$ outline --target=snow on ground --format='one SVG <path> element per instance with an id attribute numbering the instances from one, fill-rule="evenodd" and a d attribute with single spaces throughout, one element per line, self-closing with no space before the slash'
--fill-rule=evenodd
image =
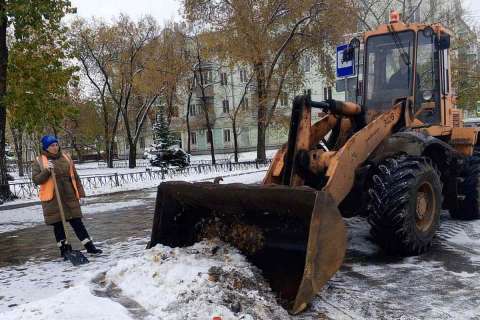
<path id="1" fill-rule="evenodd" d="M 275 298 L 255 267 L 251 266 L 235 248 L 216 240 L 200 242 L 191 247 L 174 249 L 159 245 L 150 250 L 144 250 L 147 239 L 136 239 L 103 246 L 108 255 L 92 258 L 89 264 L 79 267 L 74 267 L 60 259 L 44 262 L 32 261 L 18 268 L 2 268 L 2 279 L 15 279 L 15 286 L 10 286 L 8 294 L 22 297 L 19 302 L 26 301 L 12 309 L 0 308 L 0 318 L 7 320 L 27 319 L 32 320 L 48 319 L 55 320 L 73 319 L 78 320 L 105 319 L 209 319 L 218 315 L 224 319 L 289 319 L 287 312 L 276 303 Z"/>
<path id="2" fill-rule="evenodd" d="M 79 267 L 75 267 L 59 258 L 49 261 L 30 261 L 20 266 L 13 266 L 0 269 L 0 279 L 6 292 L 1 292 L 3 300 L 0 306 L 0 319 L 111 319 L 117 318 L 108 316 L 110 308 L 114 312 L 112 316 L 128 313 L 119 311 L 121 307 L 118 303 L 111 301 L 106 305 L 105 299 L 92 295 L 94 285 L 90 282 L 98 275 L 112 268 L 121 260 L 142 254 L 148 239 L 130 238 L 127 242 L 110 243 L 100 243 L 101 247 L 108 253 L 97 257 L 88 256 L 90 263 Z M 86 312 L 83 316 L 79 314 L 83 309 L 96 310 L 105 308 L 99 317 Z M 51 311 L 57 308 L 63 309 L 57 314 Z M 70 311 L 78 316 L 68 316 Z M 76 292 L 80 295 L 72 299 Z M 12 305 L 19 305 L 12 310 Z M 14 301 L 3 301 L 10 298 Z M 130 319 L 125 316 L 119 319 Z M 66 308 L 59 308 L 64 304 Z"/>
<path id="3" fill-rule="evenodd" d="M 110 175 L 115 173 L 120 174 L 144 172 L 148 170 L 158 170 L 158 168 L 152 167 L 138 167 L 133 169 L 127 168 L 99 168 L 97 162 L 91 162 L 76 165 L 77 171 L 81 177 L 93 176 Z M 156 180 L 146 181 L 132 182 L 118 187 L 107 185 L 86 188 L 87 196 L 106 194 L 116 192 L 135 190 L 154 187 L 162 181 Z M 167 177 L 165 181 L 172 180 L 179 180 L 194 181 L 213 178 L 217 176 L 237 174 L 259 171 L 255 168 L 245 170 L 237 170 L 232 173 L 231 171 L 206 173 L 198 175 L 188 175 L 172 177 Z M 11 205 L 33 203 L 39 201 L 35 195 L 30 198 L 22 198 L 6 203 L 7 206 Z M 239 161 L 245 161 L 254 160 L 256 157 L 256 152 L 245 152 L 239 154 Z M 30 173 L 23 177 L 19 177 L 17 172 L 10 173 L 14 176 L 16 183 L 25 182 L 31 182 Z M 233 160 L 233 154 L 220 154 L 216 156 L 219 161 L 226 159 Z M 192 161 L 207 160 L 211 159 L 209 155 L 201 155 L 197 156 L 192 156 Z M 266 150 L 267 158 L 271 158 L 277 150 Z M 138 164 L 143 163 L 147 160 L 139 159 Z M 119 162 L 128 163 L 127 161 L 121 160 Z M 2 208 L 0 204 L 0 212 Z"/>
<path id="4" fill-rule="evenodd" d="M 94 296 L 91 292 L 89 287 L 85 285 L 79 285 L 64 291 L 59 294 L 48 299 L 37 301 L 20 307 L 14 311 L 2 315 L 2 320 L 26 320 L 35 319 L 39 320 L 62 319 L 103 319 L 128 320 L 132 319 L 129 315 L 127 309 L 111 300 L 107 298 L 101 298 Z"/>
<path id="5" fill-rule="evenodd" d="M 211 315 L 219 315 L 226 319 L 284 319 L 287 312 L 277 305 L 270 290 L 260 277 L 257 270 L 246 262 L 244 258 L 234 248 L 217 241 L 202 242 L 190 248 L 176 249 L 159 246 L 146 252 L 147 237 L 131 237 L 126 241 L 111 239 L 97 243 L 105 253 L 96 257 L 89 257 L 90 263 L 80 267 L 74 267 L 60 259 L 32 259 L 21 265 L 13 265 L 0 268 L 0 319 L 183 319 L 195 319 L 194 314 L 202 315 L 199 319 L 207 319 Z M 116 208 L 123 206 L 139 207 L 145 199 L 154 198 L 156 194 L 155 189 L 143 191 L 142 200 L 108 202 L 108 196 L 101 197 L 102 203 L 87 203 L 86 210 L 100 214 L 103 209 L 109 209 L 109 213 L 118 214 Z M 259 183 L 265 172 L 258 172 L 253 174 L 225 177 L 224 183 L 243 182 Z M 146 302 L 152 297 L 150 304 L 158 302 L 159 306 L 152 308 Z M 143 230 L 145 235 L 150 235 L 150 228 Z"/>
<path id="6" fill-rule="evenodd" d="M 256 151 L 253 151 L 249 152 L 245 152 L 239 153 L 239 161 L 252 161 L 256 159 L 257 153 Z M 233 162 L 234 160 L 234 154 L 232 153 L 226 153 L 224 154 L 216 154 L 215 156 L 216 160 L 228 160 Z M 206 161 L 212 160 L 211 159 L 211 155 L 207 154 L 208 155 L 197 155 L 191 156 L 191 162 L 207 160 Z M 274 149 L 270 150 L 266 150 L 266 157 L 269 158 L 273 158 L 278 149 Z"/>
<path id="7" fill-rule="evenodd" d="M 87 191 L 87 196 L 104 194 L 114 192 L 126 191 L 131 190 L 136 190 L 155 187 L 160 183 L 166 181 L 176 181 L 180 180 L 187 181 L 197 181 L 210 180 L 216 177 L 221 176 L 230 176 L 243 175 L 256 172 L 260 172 L 264 175 L 267 169 L 260 169 L 253 168 L 249 169 L 241 170 L 218 172 L 211 172 L 203 173 L 195 175 L 181 175 L 170 177 L 166 175 L 165 180 L 152 180 L 133 182 L 126 184 L 127 185 L 117 187 L 105 186 L 93 189 Z"/>
<path id="8" fill-rule="evenodd" d="M 480 221 L 458 221 L 450 219 L 447 212 L 443 212 L 440 229 L 431 249 L 422 255 L 413 257 L 388 257 L 370 240 L 368 223 L 363 219 L 358 218 L 348 219 L 349 245 L 346 258 L 341 268 L 313 301 L 310 314 L 322 314 L 332 319 L 480 319 L 480 295 L 477 291 L 480 287 L 480 241 Z"/>
<path id="9" fill-rule="evenodd" d="M 145 172 L 147 168 L 143 166 L 141 167 L 137 167 L 132 169 L 128 168 L 113 168 L 99 167 L 97 162 L 93 162 L 95 163 L 90 163 L 76 164 L 76 169 L 80 177 L 86 176 L 105 175 L 110 175 L 115 173 L 119 174 L 141 172 Z M 12 175 L 17 183 L 24 182 L 31 182 L 31 174 L 27 173 L 22 177 L 18 176 L 18 172 L 11 172 L 10 174 Z"/>
<path id="10" fill-rule="evenodd" d="M 153 316 L 157 319 L 210 319 L 215 316 L 220 316 L 224 319 L 284 319 L 289 318 L 287 312 L 276 304 L 275 297 L 256 269 L 250 265 L 237 250 L 219 241 L 206 241 L 195 244 L 191 247 L 174 249 L 159 245 L 145 253 L 141 256 L 123 261 L 108 271 L 105 276 L 105 282 L 114 284 L 127 296 L 141 305 Z"/>
<path id="11" fill-rule="evenodd" d="M 143 159 L 138 159 L 136 164 L 141 166 L 133 169 L 127 168 L 108 168 L 101 166 L 105 162 L 89 162 L 80 164 L 76 164 L 76 168 L 80 176 L 107 175 L 116 173 L 119 174 L 139 172 L 145 172 L 146 168 L 144 164 L 149 162 Z M 239 161 L 252 161 L 256 159 L 256 150 L 251 152 L 245 152 L 239 153 Z M 30 182 L 32 177 L 28 173 L 23 177 L 19 177 L 17 171 L 9 173 L 15 178 L 15 182 Z M 196 161 L 211 161 L 211 155 L 195 155 L 190 157 L 193 164 Z M 225 160 L 234 161 L 234 157 L 233 153 L 228 153 L 224 154 L 217 154 L 216 159 L 220 161 Z M 267 150 L 266 153 L 267 158 L 272 158 L 278 149 L 273 150 Z M 121 163 L 127 165 L 129 161 L 125 160 L 118 160 L 114 163 Z M 159 168 L 151 167 L 150 165 L 146 166 L 154 170 Z"/>
<path id="12" fill-rule="evenodd" d="M 210 179 L 220 176 L 242 175 L 254 172 L 265 172 L 267 168 L 261 169 L 257 169 L 253 167 L 249 169 L 228 171 L 210 172 L 206 172 L 194 175 L 190 174 L 191 175 L 186 174 L 173 176 L 166 176 L 165 180 L 157 179 L 147 180 L 134 182 L 130 181 L 129 183 L 120 186 L 102 185 L 88 187 L 90 186 L 85 186 L 85 191 L 87 196 L 107 194 L 109 193 L 136 190 L 155 187 L 160 183 L 164 181 L 180 180 L 191 181 L 196 181 Z M 32 198 L 24 198 L 5 203 L 7 206 L 11 205 L 20 204 L 33 203 L 38 201 L 37 196 L 33 195 Z M 137 172 L 146 172 L 145 168 L 141 169 L 139 168 Z M 2 211 L 2 207 L 0 204 L 0 211 Z"/>
<path id="13" fill-rule="evenodd" d="M 111 319 L 211 319 L 217 315 L 224 319 L 463 319 L 478 319 L 480 311 L 478 256 L 471 253 L 480 251 L 480 243 L 473 241 L 480 233 L 480 222 L 457 223 L 444 217 L 444 225 L 431 251 L 419 257 L 401 258 L 387 258 L 368 239 L 368 224 L 361 218 L 348 219 L 349 245 L 346 259 L 341 269 L 325 286 L 305 313 L 292 318 L 276 303 L 273 295 L 259 273 L 235 248 L 217 240 L 203 241 L 190 247 L 174 249 L 160 245 L 150 250 L 144 250 L 148 238 L 132 238 L 127 241 L 115 243 L 109 241 L 101 244 L 107 254 L 91 259 L 91 263 L 81 267 L 73 267 L 59 259 L 52 261 L 31 261 L 19 266 L 0 269 L 0 283 L 8 282 L 8 295 L 17 297 L 18 306 L 9 309 L 4 300 L 0 305 L 0 319 L 54 319 L 76 319 L 80 320 Z M 471 258 L 477 262 L 461 266 L 461 262 Z"/>
<path id="14" fill-rule="evenodd" d="M 345 219 L 348 229 L 348 248 L 346 258 L 341 268 L 313 300 L 310 308 L 299 316 L 291 317 L 276 303 L 273 295 L 255 267 L 249 264 L 235 248 L 216 240 L 204 241 L 187 248 L 171 248 L 159 245 L 151 250 L 144 250 L 151 229 L 145 229 L 145 237 L 132 237 L 126 241 L 107 240 L 99 244 L 106 253 L 90 259 L 92 263 L 76 268 L 61 260 L 32 260 L 20 265 L 0 268 L 0 319 L 54 319 L 76 319 L 80 320 L 111 319 L 212 319 L 215 315 L 227 319 L 459 319 L 478 319 L 480 312 L 480 241 L 480 221 L 452 221 L 444 211 L 441 218 L 440 229 L 430 251 L 420 256 L 403 258 L 385 256 L 370 239 L 368 223 L 362 218 Z M 265 172 L 225 178 L 225 182 L 259 182 Z M 91 202 L 86 207 L 99 214 L 105 204 Z M 142 207 L 143 199 L 122 204 Z M 155 197 L 155 190 L 145 190 L 149 198 Z M 113 212 L 120 201 L 110 204 Z"/>

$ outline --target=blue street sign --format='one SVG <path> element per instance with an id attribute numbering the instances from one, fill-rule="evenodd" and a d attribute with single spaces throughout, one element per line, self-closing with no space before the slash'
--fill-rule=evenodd
<path id="1" fill-rule="evenodd" d="M 343 53 L 348 47 L 347 43 L 343 45 L 337 46 L 336 50 L 336 54 L 337 78 L 346 77 L 355 75 L 355 63 L 354 59 L 350 61 L 343 61 Z"/>

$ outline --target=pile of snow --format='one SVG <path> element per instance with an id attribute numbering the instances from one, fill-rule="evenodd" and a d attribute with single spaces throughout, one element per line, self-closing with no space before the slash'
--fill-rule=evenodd
<path id="1" fill-rule="evenodd" d="M 171 248 L 159 245 L 148 251 L 141 257 L 129 259 L 121 262 L 105 274 L 104 286 L 113 285 L 121 289 L 124 295 L 138 303 L 157 319 L 211 319 L 215 316 L 219 316 L 223 319 L 289 319 L 288 313 L 282 308 L 277 305 L 274 295 L 255 267 L 251 266 L 236 249 L 219 241 L 204 241 L 187 248 Z"/>
<path id="2" fill-rule="evenodd" d="M 218 316 L 224 320 L 243 319 L 290 319 L 287 311 L 278 305 L 268 285 L 254 266 L 250 265 L 236 249 L 218 240 L 211 240 L 198 243 L 190 247 L 173 249 L 169 247 L 158 245 L 150 250 L 146 250 L 130 258 L 118 260 L 115 265 L 102 266 L 106 269 L 98 269 L 71 287 L 53 296 L 21 305 L 0 315 L 0 319 L 27 319 L 31 320 L 48 319 L 75 319 L 79 320 L 96 319 L 208 319 Z"/>

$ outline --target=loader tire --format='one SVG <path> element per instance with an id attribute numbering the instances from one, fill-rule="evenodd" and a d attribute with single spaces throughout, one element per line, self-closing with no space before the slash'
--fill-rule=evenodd
<path id="1" fill-rule="evenodd" d="M 401 156 L 385 158 L 376 168 L 371 180 L 369 188 L 369 215 L 368 220 L 371 226 L 370 232 L 375 242 L 389 254 L 398 255 L 417 255 L 427 251 L 438 228 L 442 201 L 442 183 L 438 173 L 428 158 L 401 155 Z"/>
<path id="2" fill-rule="evenodd" d="M 461 173 L 461 177 L 465 180 L 459 185 L 459 189 L 458 194 L 464 196 L 464 198 L 458 201 L 458 207 L 450 212 L 452 218 L 463 220 L 472 220 L 480 218 L 480 153 L 476 152 L 471 156 L 466 159 L 465 166 Z"/>

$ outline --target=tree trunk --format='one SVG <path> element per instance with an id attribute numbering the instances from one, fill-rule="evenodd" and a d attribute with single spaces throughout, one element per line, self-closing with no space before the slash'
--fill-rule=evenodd
<path id="1" fill-rule="evenodd" d="M 107 159 L 106 157 L 107 167 L 109 168 L 113 168 L 114 152 L 114 143 L 115 143 L 112 139 L 107 145 L 107 154 L 106 152 Z"/>
<path id="2" fill-rule="evenodd" d="M 238 162 L 238 138 L 236 126 L 236 121 L 234 118 L 232 121 L 232 126 L 234 142 L 234 159 L 237 164 Z"/>
<path id="3" fill-rule="evenodd" d="M 6 119 L 7 117 L 5 101 L 4 99 L 6 94 L 7 80 L 8 47 L 7 46 L 7 30 L 8 20 L 6 14 L 6 0 L 0 0 L 0 74 L 0 200 L 4 201 L 13 199 L 14 197 L 10 190 L 7 178 L 6 153 L 5 149 L 6 145 L 5 137 L 6 131 Z"/>
<path id="4" fill-rule="evenodd" d="M 102 105 L 104 112 L 104 130 L 105 138 L 106 154 L 107 158 L 106 160 L 108 168 L 113 168 L 114 153 L 115 139 L 117 131 L 119 118 L 120 114 L 120 109 L 116 109 L 116 114 L 111 134 L 110 136 L 108 116 L 106 107 L 103 103 Z"/>
<path id="5" fill-rule="evenodd" d="M 216 163 L 215 156 L 214 145 L 213 136 L 213 132 L 210 124 L 208 124 L 207 127 L 207 143 L 208 141 L 208 137 L 210 137 L 210 150 L 212 162 L 212 164 L 214 164 Z"/>
<path id="6" fill-rule="evenodd" d="M 15 152 L 16 153 L 17 161 L 18 172 L 20 177 L 24 177 L 24 168 L 23 163 L 24 165 L 23 156 L 23 131 L 18 129 L 13 129 L 15 128 L 11 127 L 11 131 L 13 139 Z"/>
<path id="7" fill-rule="evenodd" d="M 257 81 L 258 112 L 257 115 L 258 115 L 257 146 L 257 161 L 266 161 L 266 148 L 265 144 L 266 140 L 266 130 L 267 114 L 265 84 L 265 72 L 264 67 L 262 63 L 254 64 L 254 69 Z"/>
<path id="8" fill-rule="evenodd" d="M 105 151 L 105 153 L 106 159 L 105 159 L 108 168 L 113 168 L 113 156 L 111 153 L 111 142 L 112 142 L 110 138 L 109 132 L 108 115 L 106 114 L 106 110 L 104 107 L 103 112 L 103 116 L 104 124 L 103 122 L 104 130 Z M 109 165 L 112 164 L 112 166 Z"/>
<path id="9" fill-rule="evenodd" d="M 135 168 L 136 166 L 136 158 L 137 152 L 136 147 L 136 143 L 130 143 L 129 141 L 129 168 Z"/>
<path id="10" fill-rule="evenodd" d="M 187 105 L 186 123 L 187 129 L 187 153 L 190 154 L 191 152 L 191 132 L 189 119 L 190 113 L 190 106 L 193 90 L 192 88 L 189 93 Z"/>

